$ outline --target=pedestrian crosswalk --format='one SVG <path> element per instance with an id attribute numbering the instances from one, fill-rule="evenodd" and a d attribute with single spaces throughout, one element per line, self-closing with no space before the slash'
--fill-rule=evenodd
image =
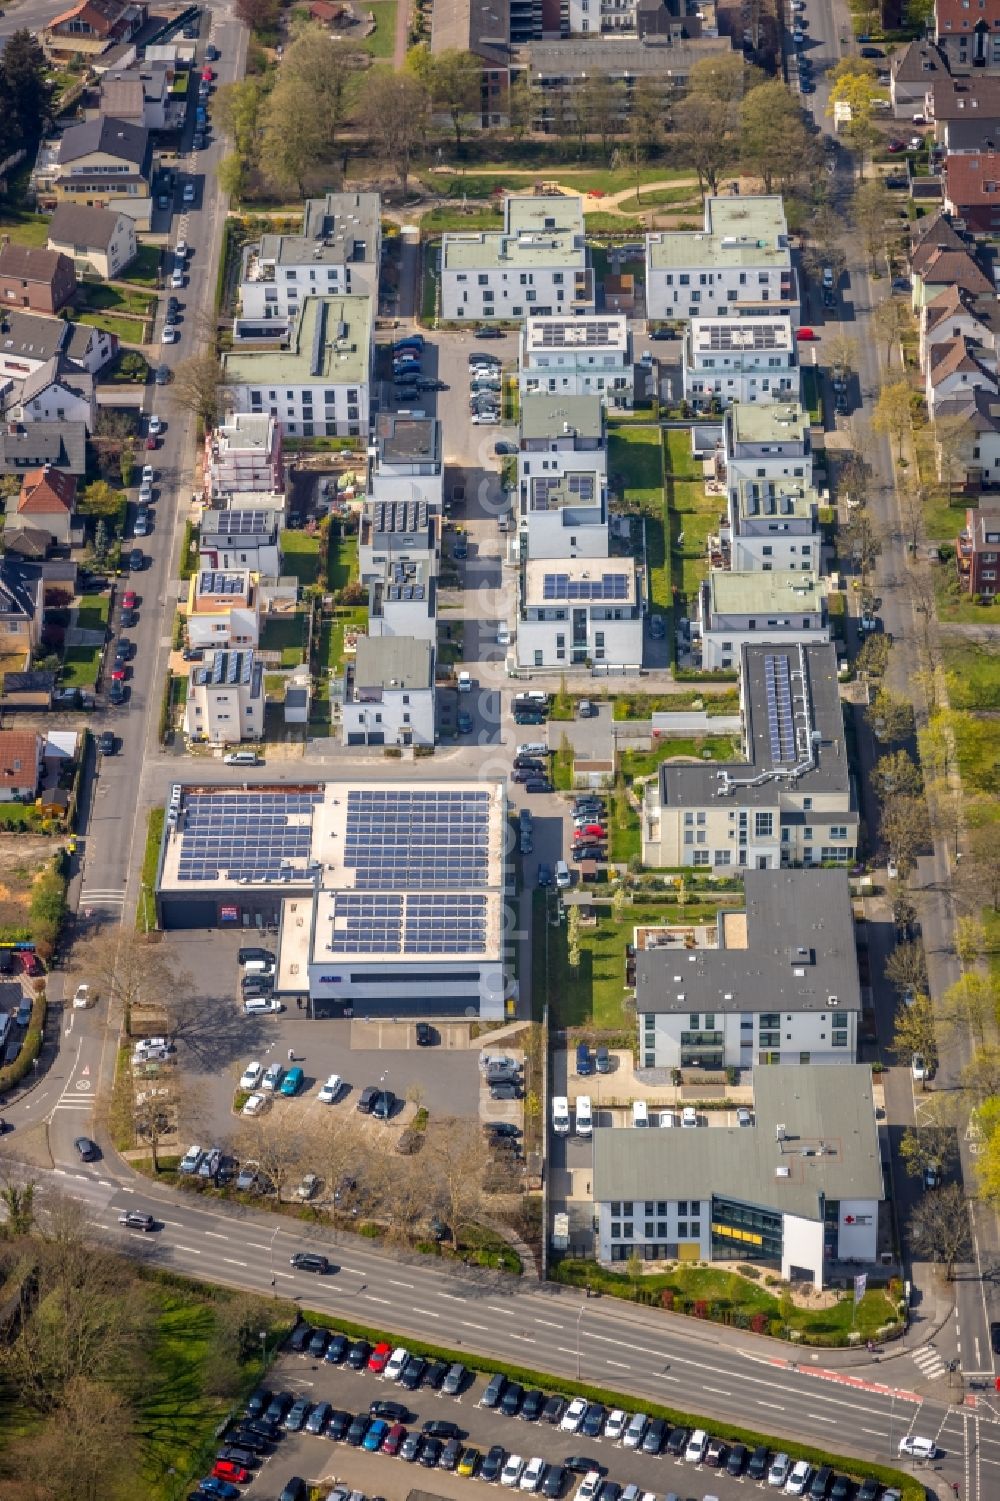
<path id="1" fill-rule="evenodd" d="M 948 1368 L 947 1364 L 932 1346 L 926 1345 L 912 1352 L 912 1357 L 924 1378 L 930 1380 L 935 1380 L 947 1374 Z"/>
<path id="2" fill-rule="evenodd" d="M 81 910 L 92 906 L 109 907 L 120 907 L 124 905 L 126 892 L 125 888 L 115 889 L 99 889 L 84 887 L 81 892 L 80 903 Z"/>

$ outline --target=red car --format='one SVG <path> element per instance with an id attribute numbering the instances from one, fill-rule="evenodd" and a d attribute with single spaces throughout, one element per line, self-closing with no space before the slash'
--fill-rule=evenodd
<path id="1" fill-rule="evenodd" d="M 202 71 L 201 78 L 203 82 L 209 83 L 213 81 L 215 76 L 213 69 L 209 67 L 205 67 Z"/>
<path id="2" fill-rule="evenodd" d="M 586 841 L 592 838 L 601 839 L 606 838 L 606 831 L 600 824 L 592 823 L 577 827 L 574 833 L 574 839 Z"/>
<path id="3" fill-rule="evenodd" d="M 116 682 L 124 683 L 126 679 L 126 669 L 123 667 L 115 667 L 111 674 L 111 681 Z"/>
<path id="4" fill-rule="evenodd" d="M 224 1460 L 219 1460 L 214 1465 L 211 1473 L 214 1478 L 240 1484 L 246 1484 L 252 1479 L 250 1471 L 232 1461 Z"/>
<path id="5" fill-rule="evenodd" d="M 158 440 L 156 436 L 152 435 L 148 435 L 145 440 L 145 449 L 150 451 L 158 449 Z"/>
<path id="6" fill-rule="evenodd" d="M 401 1422 L 392 1424 L 382 1443 L 382 1452 L 389 1455 L 397 1455 L 408 1430 Z"/>
<path id="7" fill-rule="evenodd" d="M 34 976 L 42 974 L 42 964 L 35 953 L 24 951 L 19 951 L 16 956 L 22 972 L 27 975 Z"/>
<path id="8" fill-rule="evenodd" d="M 138 598 L 136 592 L 132 590 L 126 590 L 123 594 L 121 600 L 121 607 L 124 609 L 136 609 L 138 602 Z"/>
<path id="9" fill-rule="evenodd" d="M 901 140 L 897 138 L 893 138 L 888 141 L 886 149 L 889 154 L 900 154 L 906 151 L 905 143 Z"/>
<path id="10" fill-rule="evenodd" d="M 377 1373 L 383 1373 L 392 1353 L 392 1345 L 381 1341 L 373 1349 L 368 1361 L 368 1370 Z"/>
<path id="11" fill-rule="evenodd" d="M 795 338 L 800 341 L 811 341 L 815 340 L 817 336 L 811 327 L 800 327 L 796 332 Z"/>

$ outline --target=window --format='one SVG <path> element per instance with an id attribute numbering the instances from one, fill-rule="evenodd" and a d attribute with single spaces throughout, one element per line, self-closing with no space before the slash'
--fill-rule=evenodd
<path id="1" fill-rule="evenodd" d="M 754 816 L 755 826 L 755 838 L 768 838 L 772 837 L 773 831 L 773 815 L 770 811 L 766 812 L 757 811 Z"/>
<path id="2" fill-rule="evenodd" d="M 710 859 L 711 851 L 696 849 L 693 853 L 693 866 L 710 866 Z"/>
<path id="3" fill-rule="evenodd" d="M 848 837 L 847 826 L 834 825 L 830 829 L 830 838 L 844 841 Z"/>

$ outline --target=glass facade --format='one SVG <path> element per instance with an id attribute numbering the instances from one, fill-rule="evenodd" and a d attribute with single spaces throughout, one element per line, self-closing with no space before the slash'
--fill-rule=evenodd
<path id="1" fill-rule="evenodd" d="M 765 1210 L 735 1201 L 714 1196 L 712 1201 L 711 1252 L 713 1259 L 744 1259 L 755 1263 L 780 1267 L 782 1248 L 782 1215 L 778 1212 Z"/>

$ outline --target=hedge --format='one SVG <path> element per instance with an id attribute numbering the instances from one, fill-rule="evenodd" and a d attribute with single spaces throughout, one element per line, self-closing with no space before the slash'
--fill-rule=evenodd
<path id="1" fill-rule="evenodd" d="M 924 1485 L 910 1475 L 876 1463 L 872 1464 L 791 1440 L 732 1426 L 681 1410 L 666 1407 L 643 1398 L 643 1409 L 648 1415 L 663 1418 L 673 1426 L 682 1426 L 690 1429 L 702 1427 L 729 1443 L 740 1442 L 751 1448 L 766 1446 L 773 1451 L 781 1450 L 794 1459 L 804 1459 L 815 1466 L 827 1464 L 857 1480 L 871 1476 L 887 1487 L 893 1486 L 901 1490 L 903 1501 L 925 1501 Z M 635 1399 L 622 1393 L 482 1356 L 465 1349 L 457 1350 L 407 1338 L 407 1349 L 428 1359 L 462 1363 L 470 1370 L 491 1374 L 499 1371 L 509 1379 L 529 1388 L 556 1389 L 564 1396 L 577 1396 L 611 1407 L 628 1408 Z M 378 1329 L 312 1310 L 304 1310 L 304 1316 L 314 1324 L 335 1329 L 355 1339 L 364 1339 L 371 1343 L 386 1342 L 394 1347 L 400 1342 L 398 1333 Z"/>

